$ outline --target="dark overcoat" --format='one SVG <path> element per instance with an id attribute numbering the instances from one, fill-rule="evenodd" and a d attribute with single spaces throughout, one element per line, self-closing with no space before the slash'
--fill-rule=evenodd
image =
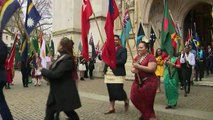
<path id="1" fill-rule="evenodd" d="M 70 56 L 66 54 L 65 54 L 61 56 L 60 56 L 51 67 L 50 70 L 44 69 L 41 70 L 41 74 L 49 80 L 50 84 L 50 90 L 47 102 L 47 105 L 49 105 L 55 102 L 56 104 L 56 109 L 60 111 L 68 111 L 76 109 L 82 106 L 81 105 L 81 104 L 78 91 L 76 86 L 76 82 L 73 77 L 73 72 L 75 68 L 75 66 L 73 62 L 72 61 Z"/>
<path id="2" fill-rule="evenodd" d="M 116 52 L 116 68 L 111 70 L 113 71 L 111 72 L 113 72 L 115 76 L 125 76 L 126 75 L 125 64 L 127 60 L 127 52 L 126 48 L 122 47 L 121 48 L 120 46 Z"/>
<path id="3" fill-rule="evenodd" d="M 5 61 L 7 57 L 8 52 L 7 51 L 7 46 L 3 43 L 4 42 L 0 40 L 0 82 L 6 82 L 7 79 L 6 74 L 5 67 L 4 64 L 5 66 Z"/>

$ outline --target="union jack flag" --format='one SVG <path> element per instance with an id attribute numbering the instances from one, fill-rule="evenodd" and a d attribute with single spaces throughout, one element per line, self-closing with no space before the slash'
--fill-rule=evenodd
<path id="1" fill-rule="evenodd" d="M 125 12 L 125 14 L 123 20 L 123 24 L 124 30 L 126 27 L 126 26 L 130 19 L 129 14 L 127 9 Z"/>

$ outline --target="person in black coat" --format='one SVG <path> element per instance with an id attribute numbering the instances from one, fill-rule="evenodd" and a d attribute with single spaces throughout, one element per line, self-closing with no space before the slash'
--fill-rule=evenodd
<path id="1" fill-rule="evenodd" d="M 5 63 L 6 57 L 7 59 L 8 51 L 7 46 L 5 44 L 2 39 L 2 33 L 0 30 L 0 113 L 3 120 L 13 120 L 13 118 L 8 106 L 5 99 L 3 91 L 3 87 L 5 86 L 7 78 L 6 79 L 7 75 L 6 77 Z"/>
<path id="2" fill-rule="evenodd" d="M 89 64 L 88 69 L 89 67 L 89 76 L 92 81 L 93 78 L 93 70 L 95 69 L 95 65 L 94 65 L 96 61 L 95 60 L 95 59 L 91 57 L 90 59 L 89 57 Z"/>
<path id="3" fill-rule="evenodd" d="M 47 102 L 45 120 L 53 120 L 56 113 L 59 113 L 60 111 L 64 111 L 65 113 L 69 118 L 69 120 L 79 120 L 79 116 L 78 115 L 74 110 L 81 107 L 81 104 L 79 95 L 76 84 L 76 78 L 75 77 L 77 70 L 75 58 L 73 54 L 73 45 L 74 45 L 73 41 L 65 37 L 60 42 L 58 47 L 58 51 L 60 54 L 59 58 L 51 65 L 49 70 L 43 68 L 41 71 L 41 75 L 50 82 L 50 90 Z"/>

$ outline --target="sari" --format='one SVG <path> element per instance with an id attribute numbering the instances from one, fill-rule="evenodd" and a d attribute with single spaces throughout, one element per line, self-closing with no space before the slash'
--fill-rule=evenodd
<path id="1" fill-rule="evenodd" d="M 179 94 L 178 91 L 179 81 L 178 72 L 178 68 L 174 67 L 173 67 L 170 69 L 169 65 L 165 64 L 164 79 L 165 97 L 166 96 L 167 105 L 172 106 L 176 106 Z M 171 62 L 176 64 L 180 64 L 180 63 L 179 59 L 178 61 L 176 57 L 172 57 L 171 60 Z"/>

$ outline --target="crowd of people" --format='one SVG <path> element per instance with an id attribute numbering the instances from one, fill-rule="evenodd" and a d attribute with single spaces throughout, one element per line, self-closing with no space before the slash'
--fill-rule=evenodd
<path id="1" fill-rule="evenodd" d="M 184 49 L 180 53 L 176 53 L 172 56 L 168 56 L 166 52 L 158 48 L 155 54 L 150 53 L 148 40 L 142 40 L 137 47 L 137 53 L 134 58 L 131 71 L 135 76 L 131 89 L 129 98 L 123 88 L 126 74 L 125 65 L 127 61 L 127 52 L 126 48 L 122 46 L 119 36 L 114 35 L 116 55 L 116 69 L 112 69 L 107 64 L 104 68 L 104 80 L 109 97 L 109 109 L 103 114 L 111 114 L 116 112 L 115 105 L 115 101 L 124 101 L 124 108 L 127 113 L 129 106 L 129 99 L 140 113 L 139 120 L 155 120 L 156 118 L 154 107 L 154 103 L 156 94 L 162 92 L 162 88 L 160 86 L 162 77 L 163 79 L 166 101 L 166 105 L 165 109 L 171 109 L 176 107 L 179 95 L 179 85 L 180 89 L 184 89 L 184 96 L 186 97 L 190 92 L 190 85 L 195 81 L 201 80 L 204 76 L 204 68 L 206 71 L 206 75 L 213 74 L 213 50 L 210 45 L 205 51 L 203 47 L 197 47 L 197 51 L 192 50 L 192 45 L 186 45 Z M 74 57 L 73 48 L 74 42 L 64 36 L 59 43 L 57 50 L 59 54 L 56 59 L 50 54 L 48 54 L 47 61 L 47 68 L 43 68 L 41 64 L 41 59 L 37 52 L 32 52 L 28 59 L 21 59 L 20 69 L 22 74 L 23 87 L 27 89 L 29 82 L 29 76 L 32 76 L 34 86 L 41 86 L 42 77 L 49 85 L 50 89 L 48 99 L 46 105 L 45 120 L 59 119 L 59 115 L 62 111 L 67 115 L 70 120 L 79 120 L 79 116 L 74 110 L 81 107 L 81 103 L 78 91 L 77 84 L 77 79 L 84 80 L 89 77 L 92 81 L 93 77 L 93 71 L 95 68 L 96 59 L 90 57 L 87 62 L 81 55 L 78 59 L 75 55 Z M 3 119 L 7 120 L 11 120 L 13 119 L 4 97 L 3 90 L 4 87 L 9 88 L 9 86 L 12 82 L 13 77 L 7 78 L 7 72 L 12 73 L 10 69 L 7 69 L 7 63 L 4 64 L 8 54 L 6 50 L 7 48 L 3 41 L 0 40 L 1 44 L 0 45 L 0 77 L 1 75 L 0 84 L 0 112 Z M 79 78 L 77 72 L 77 71 L 79 71 Z M 101 61 L 101 54 L 99 57 Z"/>

